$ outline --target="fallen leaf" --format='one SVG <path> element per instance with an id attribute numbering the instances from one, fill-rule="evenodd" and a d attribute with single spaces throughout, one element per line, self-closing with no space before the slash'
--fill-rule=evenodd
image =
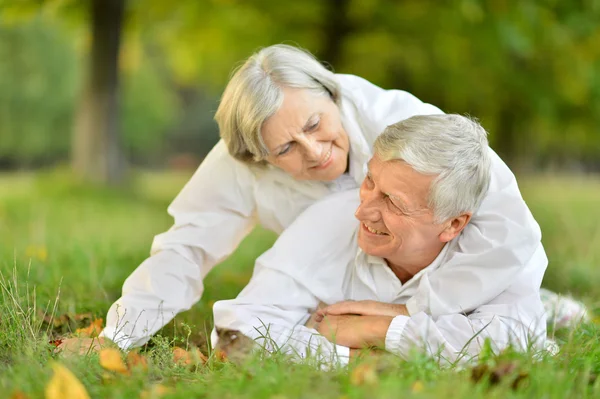
<path id="1" fill-rule="evenodd" d="M 127 365 L 130 370 L 134 368 L 139 368 L 145 371 L 146 370 L 148 369 L 148 365 L 146 357 L 136 352 L 132 351 L 130 351 L 127 355 Z"/>
<path id="2" fill-rule="evenodd" d="M 206 356 L 199 351 L 201 350 L 194 348 L 189 352 L 179 347 L 173 347 L 173 361 L 178 364 L 188 365 L 186 366 L 197 364 L 205 364 L 208 360 Z"/>
<path id="3" fill-rule="evenodd" d="M 93 338 L 97 337 L 103 328 L 103 321 L 102 317 L 97 319 L 93 320 L 89 326 L 82 328 L 78 328 L 75 333 L 82 337 Z"/>
<path id="4" fill-rule="evenodd" d="M 123 361 L 121 357 L 121 353 L 118 349 L 112 348 L 106 348 L 99 351 L 99 361 L 101 366 L 105 369 L 111 371 L 117 372 L 123 374 L 129 374 L 129 370 Z"/>
<path id="5" fill-rule="evenodd" d="M 10 397 L 9 399 L 29 399 L 29 398 L 26 394 L 21 391 L 15 391 Z"/>
<path id="6" fill-rule="evenodd" d="M 45 388 L 45 399 L 91 399 L 82 383 L 73 375 L 69 369 L 58 363 L 53 363 L 52 367 L 55 373 Z"/>
<path id="7" fill-rule="evenodd" d="M 379 378 L 375 369 L 373 365 L 368 363 L 364 363 L 359 365 L 353 369 L 350 375 L 350 384 L 355 386 L 366 385 L 373 385 L 378 384 Z"/>
<path id="8" fill-rule="evenodd" d="M 218 361 L 224 362 L 227 360 L 227 356 L 225 352 L 226 351 L 220 350 L 216 350 L 215 352 L 215 356 Z"/>
<path id="9" fill-rule="evenodd" d="M 172 391 L 171 390 L 171 389 L 162 385 L 158 384 L 153 386 L 150 390 L 145 390 L 140 393 L 140 399 L 157 399 L 166 394 Z"/>
<path id="10" fill-rule="evenodd" d="M 492 367 L 486 364 L 481 364 L 474 367 L 471 371 L 471 378 L 473 382 L 478 382 L 485 377 L 488 379 L 490 386 L 499 384 L 505 381 L 509 381 L 512 388 L 517 389 L 528 379 L 529 375 L 526 371 L 518 371 L 519 363 L 514 361 L 503 361 Z"/>
<path id="11" fill-rule="evenodd" d="M 424 384 L 420 381 L 418 380 L 414 382 L 411 387 L 411 392 L 415 393 L 419 393 L 423 391 L 424 389 Z"/>

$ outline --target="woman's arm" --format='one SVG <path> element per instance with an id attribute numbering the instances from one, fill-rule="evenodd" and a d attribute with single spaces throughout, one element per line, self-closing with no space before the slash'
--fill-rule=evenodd
<path id="1" fill-rule="evenodd" d="M 213 266 L 228 256 L 255 225 L 255 204 L 253 194 L 254 176 L 248 167 L 230 157 L 222 140 L 209 154 L 191 179 L 171 204 L 168 211 L 174 218 L 174 225 L 166 232 L 155 237 L 150 256 L 125 281 L 121 297 L 111 307 L 107 316 L 106 326 L 101 335 L 114 341 L 123 349 L 142 345 L 178 313 L 188 309 L 201 298 L 203 290 L 203 279 Z"/>

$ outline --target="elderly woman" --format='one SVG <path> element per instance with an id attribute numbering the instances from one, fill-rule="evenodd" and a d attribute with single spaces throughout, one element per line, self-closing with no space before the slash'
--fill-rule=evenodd
<path id="1" fill-rule="evenodd" d="M 106 326 L 101 335 L 126 348 L 142 345 L 178 313 L 190 308 L 202 295 L 204 278 L 213 266 L 228 256 L 257 223 L 278 233 L 284 231 L 304 209 L 329 194 L 358 187 L 365 176 L 365 165 L 372 154 L 372 146 L 377 136 L 386 126 L 415 115 L 440 114 L 439 108 L 422 102 L 407 92 L 395 90 L 385 91 L 359 77 L 331 73 L 307 52 L 285 45 L 275 45 L 261 50 L 248 59 L 232 77 L 222 97 L 216 116 L 222 138 L 169 207 L 175 223 L 170 230 L 155 237 L 150 257 L 139 266 L 124 283 L 122 297 L 113 304 L 108 313 Z M 445 271 L 422 283 L 427 289 L 420 290 L 406 303 L 407 313 L 425 312 L 432 315 L 446 314 L 473 308 L 474 304 L 463 288 L 476 286 L 489 300 L 499 294 L 532 256 L 540 239 L 540 229 L 520 195 L 514 175 L 495 153 L 492 160 L 492 180 L 490 189 L 480 209 L 459 239 L 459 244 Z M 461 277 L 451 287 L 444 283 L 449 275 Z M 487 271 L 485 280 L 478 273 L 483 267 Z"/>

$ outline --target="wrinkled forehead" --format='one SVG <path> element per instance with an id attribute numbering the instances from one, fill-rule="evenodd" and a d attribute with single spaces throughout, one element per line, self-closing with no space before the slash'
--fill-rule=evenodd
<path id="1" fill-rule="evenodd" d="M 417 171 L 410 165 L 402 160 L 398 159 L 383 161 L 376 153 L 368 163 L 368 170 L 380 191 L 390 196 L 400 199 L 410 207 L 416 209 L 427 208 L 429 196 L 431 185 L 437 176 L 423 174 Z"/>

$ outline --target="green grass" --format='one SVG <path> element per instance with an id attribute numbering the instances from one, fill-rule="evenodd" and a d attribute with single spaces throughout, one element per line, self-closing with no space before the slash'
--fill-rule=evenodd
<path id="1" fill-rule="evenodd" d="M 517 369 L 529 375 L 525 384 L 513 392 L 509 380 L 491 388 L 485 383 L 471 383 L 470 371 L 441 369 L 431 361 L 417 357 L 408 363 L 389 356 L 378 367 L 378 378 L 373 384 L 354 386 L 349 370 L 318 371 L 309 365 L 292 364 L 283 358 L 254 359 L 243 368 L 212 361 L 207 365 L 191 372 L 170 362 L 170 346 L 193 344 L 206 350 L 206 333 L 211 327 L 211 304 L 216 300 L 234 297 L 250 277 L 254 259 L 272 244 L 275 235 L 258 228 L 242 244 L 236 253 L 209 275 L 206 282 L 206 292 L 201 302 L 163 329 L 147 351 L 150 361 L 149 370 L 128 376 L 109 376 L 99 367 L 97 355 L 65 359 L 54 356 L 47 341 L 58 332 L 64 333 L 76 327 L 73 323 L 54 330 L 40 320 L 44 312 L 71 315 L 90 312 L 94 317 L 103 317 L 111 303 L 118 298 L 123 280 L 147 256 L 153 236 L 167 229 L 172 224 L 165 208 L 189 176 L 170 174 L 147 174 L 138 177 L 126 193 L 75 185 L 62 173 L 0 175 L 0 396 L 8 398 L 13 391 L 21 390 L 31 397 L 41 397 L 52 374 L 51 361 L 58 361 L 67 366 L 84 384 L 92 397 L 136 398 L 156 384 L 173 388 L 164 398 L 246 398 L 257 397 L 278 398 L 441 397 L 549 397 L 596 397 L 600 392 L 600 382 L 590 382 L 590 377 L 600 373 L 600 328 L 591 324 L 559 337 L 563 345 L 559 356 L 536 361 L 527 355 L 509 355 L 519 365 Z M 551 262 L 543 285 L 561 292 L 571 292 L 595 310 L 600 303 L 600 291 L 594 288 L 600 281 L 600 196 L 600 179 L 538 176 L 520 180 L 522 192 L 542 228 L 544 244 Z M 490 364 L 502 361 L 491 357 Z"/>

